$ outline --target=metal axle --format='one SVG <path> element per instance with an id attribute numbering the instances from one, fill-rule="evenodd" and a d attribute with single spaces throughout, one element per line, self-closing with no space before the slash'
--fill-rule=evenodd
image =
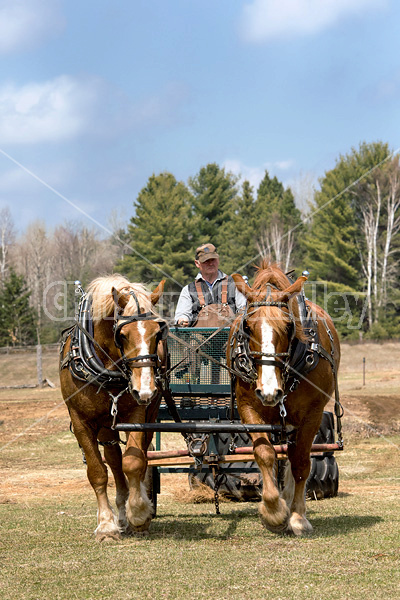
<path id="1" fill-rule="evenodd" d="M 120 431 L 142 431 L 165 432 L 200 433 L 229 433 L 272 432 L 277 432 L 281 431 L 281 426 L 277 425 L 264 425 L 232 423 L 197 423 L 191 422 L 189 423 L 123 423 L 115 425 L 115 430 Z"/>

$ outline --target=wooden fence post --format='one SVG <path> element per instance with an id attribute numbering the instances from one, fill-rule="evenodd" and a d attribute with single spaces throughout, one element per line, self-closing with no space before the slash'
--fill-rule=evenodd
<path id="1" fill-rule="evenodd" d="M 42 348 L 41 344 L 37 344 L 37 373 L 38 385 L 39 387 L 43 387 L 43 382 L 42 361 Z"/>

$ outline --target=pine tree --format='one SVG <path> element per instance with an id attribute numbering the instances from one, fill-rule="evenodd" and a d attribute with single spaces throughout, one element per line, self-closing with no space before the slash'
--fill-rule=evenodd
<path id="1" fill-rule="evenodd" d="M 365 274 L 361 265 L 365 242 L 362 233 L 363 223 L 361 205 L 365 200 L 366 188 L 370 193 L 373 186 L 371 177 L 390 154 L 387 144 L 377 143 L 368 144 L 362 143 L 357 151 L 354 147 L 347 156 L 340 156 L 334 168 L 320 181 L 321 189 L 315 196 L 315 202 L 312 208 L 310 229 L 305 241 L 308 258 L 308 265 L 313 281 L 319 281 L 320 290 L 316 292 L 316 301 L 325 307 L 332 316 L 342 311 L 343 315 L 347 306 L 349 318 L 339 319 L 336 324 L 343 335 L 358 334 L 356 330 L 351 330 L 355 323 L 365 328 L 365 301 L 364 294 L 366 293 L 369 314 L 371 314 L 370 291 L 365 285 Z"/>
<path id="2" fill-rule="evenodd" d="M 129 242 L 133 253 L 125 256 L 114 268 L 126 275 L 130 280 L 145 283 L 156 282 L 163 278 L 170 279 L 170 289 L 179 287 L 186 284 L 195 275 L 194 258 L 194 249 L 197 243 L 195 222 L 192 211 L 192 197 L 187 187 L 181 182 L 177 182 L 173 175 L 168 172 L 150 176 L 147 184 L 139 193 L 135 206 L 135 215 L 128 226 Z"/>
<path id="3" fill-rule="evenodd" d="M 312 207 L 310 232 L 307 237 L 306 244 L 309 264 L 315 277 L 329 281 L 338 282 L 355 289 L 360 285 L 362 278 L 360 259 L 360 249 L 357 243 L 359 236 L 359 214 L 356 208 L 355 195 L 355 185 L 358 179 L 366 174 L 389 154 L 387 145 L 375 144 L 370 145 L 362 143 L 359 151 L 353 149 L 348 156 L 340 156 L 334 169 L 327 172 L 324 178 L 320 181 L 321 189 L 315 196 L 315 202 Z"/>
<path id="4" fill-rule="evenodd" d="M 223 227 L 222 231 L 224 239 L 224 259 L 222 267 L 227 273 L 237 272 L 250 277 L 253 275 L 253 263 L 257 262 L 257 250 L 255 240 L 255 234 L 258 229 L 253 189 L 248 181 L 244 181 L 242 187 L 241 194 L 236 197 L 234 203 L 234 210 L 232 218 Z"/>
<path id="5" fill-rule="evenodd" d="M 200 243 L 211 242 L 216 246 L 221 258 L 222 265 L 226 256 L 227 259 L 229 255 L 225 248 L 225 241 L 223 231 L 227 224 L 232 218 L 234 214 L 234 204 L 238 193 L 237 186 L 238 178 L 231 173 L 227 173 L 215 163 L 211 163 L 206 166 L 201 168 L 199 172 L 195 177 L 189 178 L 189 185 L 194 197 L 193 204 L 195 213 L 198 220 L 198 231 Z"/>
<path id="6" fill-rule="evenodd" d="M 15 346 L 22 345 L 27 345 L 35 343 L 35 332 L 36 322 L 34 310 L 29 306 L 29 300 L 31 293 L 27 288 L 26 283 L 23 277 L 17 275 L 13 269 L 10 269 L 8 277 L 4 281 L 0 291 L 0 346 L 11 345 Z"/>
<path id="7" fill-rule="evenodd" d="M 286 270 L 291 266 L 296 267 L 296 261 L 301 255 L 301 240 L 303 228 L 301 218 L 301 214 L 295 204 L 294 196 L 289 188 L 285 189 L 283 185 L 275 176 L 271 179 L 267 170 L 259 186 L 255 207 L 258 225 L 258 229 L 256 234 L 259 253 L 263 256 L 277 261 Z"/>

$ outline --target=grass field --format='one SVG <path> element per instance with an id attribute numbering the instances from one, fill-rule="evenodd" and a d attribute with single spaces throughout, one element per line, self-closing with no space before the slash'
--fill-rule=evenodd
<path id="1" fill-rule="evenodd" d="M 196 599 L 281 600 L 394 599 L 400 597 L 400 461 L 399 456 L 400 344 L 344 346 L 340 384 L 345 412 L 344 424 L 345 450 L 336 455 L 340 471 L 339 494 L 336 498 L 307 503 L 309 518 L 314 527 L 313 535 L 300 539 L 275 536 L 262 528 L 255 503 L 222 503 L 219 517 L 212 503 L 193 504 L 187 490 L 187 478 L 183 475 L 163 475 L 157 517 L 152 523 L 150 537 L 141 539 L 127 538 L 119 542 L 96 544 L 92 531 L 96 526 L 96 506 L 76 442 L 68 430 L 69 419 L 58 389 L 0 390 L 0 600 L 80 599 Z M 0 376 L 4 385 L 35 381 L 35 356 L 19 356 L 15 362 L 10 355 L 0 357 Z M 46 376 L 57 384 L 57 356 L 45 356 Z M 366 386 L 362 378 L 362 359 L 366 358 Z"/>

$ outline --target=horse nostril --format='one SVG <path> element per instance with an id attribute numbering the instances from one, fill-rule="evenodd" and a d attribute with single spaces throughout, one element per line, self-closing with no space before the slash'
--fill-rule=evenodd
<path id="1" fill-rule="evenodd" d="M 136 402 L 140 399 L 139 392 L 135 389 L 132 387 L 131 386 L 130 392 L 132 396 Z"/>
<path id="2" fill-rule="evenodd" d="M 159 393 L 157 389 L 156 388 L 150 397 L 149 402 L 150 403 L 154 401 L 152 400 L 155 400 L 158 395 L 158 393 Z"/>
<path id="3" fill-rule="evenodd" d="M 283 397 L 284 394 L 282 389 L 277 389 L 276 393 L 275 394 L 275 400 L 277 401 L 281 401 Z"/>
<path id="4" fill-rule="evenodd" d="M 257 388 L 255 391 L 257 398 L 262 401 L 265 399 L 265 396 L 260 388 Z"/>

